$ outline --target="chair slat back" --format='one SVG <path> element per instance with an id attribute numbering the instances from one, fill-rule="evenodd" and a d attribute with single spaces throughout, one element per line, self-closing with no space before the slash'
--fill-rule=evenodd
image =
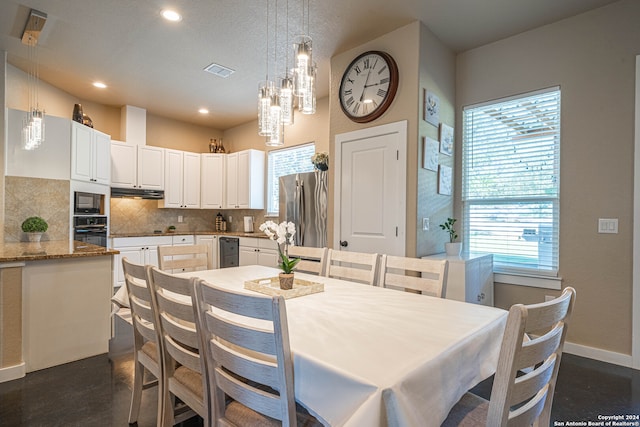
<path id="1" fill-rule="evenodd" d="M 224 422 L 225 394 L 254 411 L 281 421 L 283 426 L 296 426 L 296 420 L 293 378 L 293 363 L 290 351 L 285 301 L 281 296 L 247 295 L 218 287 L 199 280 L 194 283 L 194 304 L 205 362 L 216 423 Z"/>
<path id="2" fill-rule="evenodd" d="M 372 254 L 328 249 L 327 264 L 325 270 L 325 276 L 353 281 L 371 285 L 375 285 L 376 281 L 376 276 L 378 268 L 379 258 L 377 253 Z"/>
<path id="3" fill-rule="evenodd" d="M 559 297 L 553 300 L 528 306 L 517 304 L 511 307 L 509 314 L 501 348 L 488 411 L 487 426 L 513 426 L 530 425 L 537 421 L 539 425 L 549 425 L 553 396 L 565 338 L 575 299 L 575 290 L 568 286 Z M 524 375 L 517 376 L 518 371 L 524 368 L 529 368 Z M 525 334 L 535 333 L 532 339 L 525 339 Z"/>
<path id="4" fill-rule="evenodd" d="M 328 248 L 321 248 L 297 246 L 290 246 L 288 249 L 288 256 L 291 258 L 299 258 L 300 260 L 296 266 L 295 271 L 312 274 L 323 275 L 327 260 Z"/>
<path id="5" fill-rule="evenodd" d="M 132 263 L 124 256 L 122 259 L 123 268 L 132 317 L 132 322 L 137 333 L 146 340 L 153 342 L 158 342 L 158 333 L 155 326 L 157 320 L 152 307 L 151 293 L 147 284 L 145 266 Z M 134 333 L 134 340 L 136 338 Z"/>
<path id="6" fill-rule="evenodd" d="M 395 288 L 399 288 L 407 290 L 419 291 L 424 294 L 440 298 L 445 297 L 448 272 L 448 260 L 442 260 L 424 259 L 386 255 L 382 255 L 379 276 L 379 286 Z"/>
<path id="7" fill-rule="evenodd" d="M 189 271 L 210 269 L 212 268 L 209 257 L 209 250 L 207 245 L 177 245 L 175 246 L 158 246 L 158 254 L 159 268 L 164 271 L 172 271 L 174 270 Z"/>
<path id="8" fill-rule="evenodd" d="M 199 355 L 199 341 L 196 331 L 194 313 L 191 300 L 192 286 L 190 279 L 178 277 L 160 270 L 155 267 L 148 266 L 149 283 L 153 293 L 154 303 L 157 308 L 159 323 L 160 334 L 162 338 L 164 350 L 177 362 L 197 372 L 201 371 Z"/>

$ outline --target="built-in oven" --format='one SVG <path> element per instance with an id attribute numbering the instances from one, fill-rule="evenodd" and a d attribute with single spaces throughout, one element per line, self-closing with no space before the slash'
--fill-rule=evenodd
<path id="1" fill-rule="evenodd" d="M 107 247 L 107 216 L 74 216 L 74 240 L 90 244 Z"/>
<path id="2" fill-rule="evenodd" d="M 74 194 L 74 215 L 105 215 L 104 207 L 105 194 L 100 194 L 76 191 Z"/>

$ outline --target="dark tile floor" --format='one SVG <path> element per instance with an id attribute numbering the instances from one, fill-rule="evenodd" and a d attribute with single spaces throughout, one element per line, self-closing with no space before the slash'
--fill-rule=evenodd
<path id="1" fill-rule="evenodd" d="M 73 426 L 126 426 L 130 397 L 132 362 L 131 356 L 121 356 L 111 363 L 106 354 L 52 368 L 31 373 L 24 378 L 0 384 L 0 427 Z M 640 371 L 625 368 L 571 355 L 565 354 L 562 360 L 553 408 L 552 425 L 557 421 L 598 421 L 598 415 L 640 415 Z M 156 404 L 155 387 L 144 391 L 138 426 L 155 426 Z M 490 378 L 474 389 L 476 393 L 488 399 L 492 383 Z M 201 425 L 200 419 L 193 419 L 184 423 L 184 427 Z"/>

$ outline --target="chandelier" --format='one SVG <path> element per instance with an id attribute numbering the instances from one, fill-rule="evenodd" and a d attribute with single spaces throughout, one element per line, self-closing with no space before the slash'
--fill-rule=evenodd
<path id="1" fill-rule="evenodd" d="M 45 13 L 32 9 L 26 24 L 22 37 L 22 43 L 28 45 L 28 53 L 29 65 L 27 73 L 28 81 L 28 106 L 27 113 L 23 121 L 22 134 L 22 148 L 26 150 L 35 150 L 45 141 L 45 126 L 44 122 L 45 114 L 44 110 L 40 109 L 38 101 L 39 68 L 38 59 L 37 42 L 46 21 L 47 17 Z"/>
<path id="2" fill-rule="evenodd" d="M 269 64 L 271 53 L 270 46 L 270 19 L 269 8 L 271 0 L 267 0 L 267 42 L 266 63 L 267 75 L 265 80 L 259 83 L 258 94 L 258 134 L 266 137 L 265 145 L 270 146 L 284 146 L 284 126 L 294 125 L 294 114 L 296 101 L 301 112 L 305 114 L 315 114 L 315 78 L 316 68 L 311 56 L 311 39 L 307 36 L 300 36 L 302 41 L 294 43 L 294 63 L 292 69 L 289 63 L 289 56 L 288 49 L 285 49 L 284 73 L 277 79 L 270 79 L 269 74 L 270 69 Z M 273 60 L 274 76 L 278 66 L 278 0 L 273 0 L 275 4 Z M 286 1 L 286 27 L 285 34 L 286 45 L 289 46 L 289 0 Z M 305 14 L 304 0 L 302 0 L 303 4 L 302 17 L 302 26 L 304 32 Z M 306 25 L 308 30 L 308 0 L 306 0 Z M 301 61 L 307 60 L 303 65 Z"/>

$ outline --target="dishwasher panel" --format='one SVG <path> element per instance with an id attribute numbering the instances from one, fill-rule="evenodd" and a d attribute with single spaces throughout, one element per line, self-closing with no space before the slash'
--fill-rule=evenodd
<path id="1" fill-rule="evenodd" d="M 239 265 L 239 239 L 232 237 L 219 237 L 219 254 L 220 268 L 234 267 Z"/>

